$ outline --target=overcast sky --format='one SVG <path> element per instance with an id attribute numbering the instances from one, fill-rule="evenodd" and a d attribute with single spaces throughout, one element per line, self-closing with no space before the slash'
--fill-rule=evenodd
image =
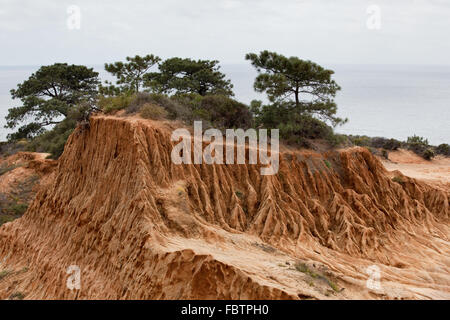
<path id="1" fill-rule="evenodd" d="M 244 53 L 268 49 L 287 55 L 292 55 L 322 63 L 342 64 L 346 63 L 369 64 L 450 64 L 450 0 L 338 0 L 159 0 L 98 1 L 77 0 L 0 0 L 0 65 L 39 65 L 63 62 L 86 64 L 100 64 L 111 61 L 121 60 L 128 55 L 152 53 L 164 58 L 175 56 L 218 59 L 223 63 L 244 63 Z M 66 22 L 71 16 L 66 12 L 70 5 L 77 5 L 81 13 L 80 29 L 69 30 Z M 379 21 L 374 11 L 366 12 L 371 4 L 380 9 Z M 374 28 L 378 20 L 380 29 Z"/>

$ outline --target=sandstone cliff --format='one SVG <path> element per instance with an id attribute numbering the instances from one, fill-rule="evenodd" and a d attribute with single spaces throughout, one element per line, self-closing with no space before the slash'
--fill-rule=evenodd
<path id="1" fill-rule="evenodd" d="M 450 298 L 449 190 L 442 190 L 396 173 L 395 178 L 385 170 L 382 164 L 365 149 L 357 148 L 320 154 L 309 152 L 282 152 L 279 173 L 273 176 L 260 176 L 259 165 L 174 165 L 170 157 L 172 124 L 134 118 L 96 116 L 91 118 L 89 127 L 78 128 L 69 139 L 50 184 L 42 187 L 24 217 L 0 227 L 0 270 L 5 274 L 0 280 L 0 298 L 7 298 L 20 291 L 26 299 L 253 299 Z M 67 267 L 78 265 L 82 271 L 81 290 L 69 290 L 66 285 Z M 380 271 L 380 288 L 366 287 L 373 267 Z"/>

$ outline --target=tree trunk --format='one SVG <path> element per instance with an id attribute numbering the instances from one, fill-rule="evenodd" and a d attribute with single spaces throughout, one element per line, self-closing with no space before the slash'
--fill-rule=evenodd
<path id="1" fill-rule="evenodd" d="M 300 88 L 296 87 L 295 92 L 295 96 L 296 108 L 298 108 L 300 103 L 299 102 L 299 89 Z"/>

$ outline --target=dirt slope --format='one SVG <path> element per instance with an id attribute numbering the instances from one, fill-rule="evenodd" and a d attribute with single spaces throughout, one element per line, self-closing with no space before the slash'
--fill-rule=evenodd
<path id="1" fill-rule="evenodd" d="M 383 165 L 390 171 L 397 170 L 408 176 L 425 181 L 438 187 L 442 187 L 446 190 L 450 190 L 450 158 L 440 155 L 437 156 L 430 161 L 422 158 L 411 151 L 402 149 L 389 152 L 389 160 L 382 160 Z"/>
<path id="2" fill-rule="evenodd" d="M 47 177 L 53 170 L 56 165 L 56 161 L 45 158 L 49 155 L 45 153 L 19 152 L 11 156 L 4 158 L 0 158 L 0 168 L 3 169 L 0 176 L 0 193 L 9 193 L 14 186 L 16 184 L 34 175 L 41 177 Z"/>
<path id="3" fill-rule="evenodd" d="M 11 221 L 21 216 L 24 212 L 28 204 L 33 200 L 37 190 L 42 186 L 51 181 L 51 174 L 56 166 L 56 161 L 44 158 L 49 154 L 25 152 L 19 152 L 11 156 L 5 157 L 0 157 L 0 226 L 7 221 Z"/>
<path id="4" fill-rule="evenodd" d="M 289 152 L 282 153 L 279 174 L 272 176 L 260 176 L 259 165 L 176 165 L 171 162 L 171 125 L 146 120 L 97 115 L 90 120 L 90 128 L 77 129 L 69 139 L 51 184 L 41 189 L 25 215 L 21 218 L 0 228 L 0 293 L 0 298 L 16 297 L 20 294 L 27 299 L 265 299 L 450 298 L 449 190 L 436 188 L 408 177 L 392 180 L 380 162 L 365 149 L 357 148 L 324 154 Z M 81 290 L 70 290 L 66 287 L 67 267 L 78 265 L 82 272 Z M 368 267 L 380 269 L 380 288 L 367 288 Z"/>

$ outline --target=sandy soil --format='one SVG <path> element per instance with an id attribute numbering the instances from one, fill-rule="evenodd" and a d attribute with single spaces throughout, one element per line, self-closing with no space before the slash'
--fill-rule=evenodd
<path id="1" fill-rule="evenodd" d="M 427 161 L 410 151 L 401 149 L 400 150 L 389 153 L 389 160 L 381 159 L 383 164 L 387 170 L 392 171 L 397 170 L 407 176 L 425 181 L 434 185 L 441 187 L 450 188 L 450 158 L 441 156 L 438 156 L 431 161 Z"/>

